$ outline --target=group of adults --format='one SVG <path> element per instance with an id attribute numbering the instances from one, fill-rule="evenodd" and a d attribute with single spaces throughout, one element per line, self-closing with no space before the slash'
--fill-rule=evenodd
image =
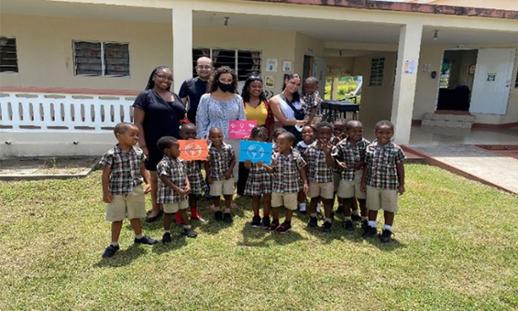
<path id="1" fill-rule="evenodd" d="M 299 91 L 301 80 L 299 74 L 290 74 L 285 76 L 282 92 L 269 99 L 265 97 L 263 81 L 259 75 L 252 75 L 247 78 L 240 95 L 237 94 L 238 82 L 236 73 L 230 68 L 225 66 L 214 69 L 212 61 L 209 57 L 200 57 L 196 63 L 196 77 L 183 82 L 178 95 L 171 91 L 171 87 L 173 80 L 172 70 L 165 66 L 160 66 L 151 71 L 145 90 L 138 95 L 133 105 L 134 109 L 134 121 L 140 130 L 139 145 L 142 149 L 146 157 L 146 169 L 150 171 L 151 185 L 152 210 L 148 211 L 147 222 L 157 221 L 161 214 L 161 206 L 157 202 L 157 181 L 156 166 L 163 156 L 156 145 L 159 138 L 165 136 L 180 138 L 179 133 L 180 125 L 185 122 L 190 122 L 196 124 L 198 138 L 207 138 L 209 129 L 215 127 L 222 128 L 226 139 L 229 120 L 255 120 L 257 125 L 265 126 L 271 135 L 274 128 L 281 126 L 293 133 L 297 137 L 301 136 L 296 127 L 304 124 L 304 116 Z M 237 193 L 242 195 L 248 174 L 242 163 L 239 167 Z M 239 148 L 238 141 L 225 140 L 238 152 Z"/>

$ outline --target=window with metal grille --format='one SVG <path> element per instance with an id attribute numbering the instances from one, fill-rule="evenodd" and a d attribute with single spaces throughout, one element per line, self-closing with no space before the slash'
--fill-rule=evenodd
<path id="1" fill-rule="evenodd" d="M 226 49 L 197 48 L 199 49 L 193 49 L 193 76 L 196 76 L 196 72 L 195 68 L 197 59 L 202 56 L 210 57 L 213 61 L 214 67 L 218 68 L 222 66 L 228 66 L 236 72 L 239 81 L 243 81 L 247 79 L 247 77 L 253 73 L 260 74 L 261 70 L 261 51 L 256 51 L 246 50 Z"/>
<path id="2" fill-rule="evenodd" d="M 16 38 L 0 37 L 0 72 L 18 72 L 16 40 Z"/>
<path id="3" fill-rule="evenodd" d="M 124 43 L 100 42 L 73 41 L 74 55 L 74 66 L 76 75 L 103 76 L 111 76 L 118 77 L 129 76 L 129 53 L 128 44 Z"/>
<path id="4" fill-rule="evenodd" d="M 370 73 L 369 86 L 380 86 L 383 84 L 384 66 L 385 58 L 383 57 L 379 57 L 381 58 L 372 58 L 371 61 L 371 68 Z"/>

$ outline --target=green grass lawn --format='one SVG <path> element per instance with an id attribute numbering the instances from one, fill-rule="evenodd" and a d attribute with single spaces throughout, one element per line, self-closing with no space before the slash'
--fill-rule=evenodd
<path id="1" fill-rule="evenodd" d="M 53 310 L 57 309 L 76 310 L 155 310 L 159 309 L 178 310 L 350 310 L 516 310 L 518 306 L 518 197 L 456 176 L 434 167 L 423 165 L 407 165 L 407 192 L 400 200 L 400 211 L 395 220 L 395 241 L 389 245 L 381 245 L 376 239 L 363 240 L 359 231 L 350 235 L 336 225 L 332 234 L 306 230 L 304 218 L 294 219 L 294 230 L 286 235 L 272 234 L 263 230 L 249 227 L 251 212 L 247 201 L 238 201 L 245 209 L 233 212 L 237 215 L 232 226 L 210 223 L 196 227 L 200 234 L 196 239 L 177 238 L 170 246 L 132 246 L 132 232 L 126 222 L 121 236 L 121 251 L 112 259 L 102 260 L 101 255 L 109 240 L 109 224 L 104 221 L 104 206 L 101 200 L 100 175 L 97 171 L 85 179 L 20 182 L 0 182 L 0 270 L 0 310 Z M 144 227 L 151 237 L 160 238 L 162 234 L 160 223 Z"/>

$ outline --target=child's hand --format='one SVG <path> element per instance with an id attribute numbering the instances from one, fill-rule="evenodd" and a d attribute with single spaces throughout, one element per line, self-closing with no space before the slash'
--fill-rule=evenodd
<path id="1" fill-rule="evenodd" d="M 112 203 L 112 194 L 108 192 L 109 193 L 103 193 L 103 202 L 108 203 Z"/>
<path id="2" fill-rule="evenodd" d="M 335 161 L 338 166 L 339 169 L 346 169 L 348 168 L 345 162 L 346 161 L 342 162 L 337 160 Z"/>
<path id="3" fill-rule="evenodd" d="M 308 183 L 304 183 L 303 187 L 303 191 L 306 195 L 309 191 L 309 187 Z"/>
<path id="4" fill-rule="evenodd" d="M 230 179 L 232 176 L 232 172 L 233 171 L 229 170 L 225 172 L 224 177 L 226 179 Z"/>
<path id="5" fill-rule="evenodd" d="M 265 164 L 262 164 L 262 166 L 265 170 L 269 172 L 273 170 L 274 169 L 270 166 Z"/>
<path id="6" fill-rule="evenodd" d="M 261 167 L 265 166 L 264 165 L 262 161 L 260 161 L 256 163 L 257 167 L 261 168 Z"/>
<path id="7" fill-rule="evenodd" d="M 366 192 L 366 185 L 363 181 L 360 185 L 360 191 L 362 192 Z"/>
<path id="8" fill-rule="evenodd" d="M 248 160 L 244 162 L 244 167 L 248 169 L 250 169 L 252 166 L 252 162 Z"/>
<path id="9" fill-rule="evenodd" d="M 209 174 L 207 177 L 207 182 L 210 184 L 214 183 L 213 182 L 213 180 L 211 176 Z"/>
<path id="10" fill-rule="evenodd" d="M 145 184 L 144 182 L 143 187 L 144 194 L 150 193 L 149 192 L 151 191 L 151 188 L 150 184 Z"/>
<path id="11" fill-rule="evenodd" d="M 405 192 L 405 188 L 404 185 L 399 185 L 398 190 L 399 194 L 401 195 Z"/>

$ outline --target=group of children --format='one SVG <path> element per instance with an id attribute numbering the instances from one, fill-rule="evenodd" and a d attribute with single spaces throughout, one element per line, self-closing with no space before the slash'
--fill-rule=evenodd
<path id="1" fill-rule="evenodd" d="M 336 195 L 339 207 L 336 212 L 344 213 L 343 227 L 349 231 L 354 230 L 354 223 L 361 221 L 365 238 L 378 234 L 376 221 L 378 210 L 384 210 L 385 225 L 379 237 L 382 242 L 391 241 L 393 220 L 397 210 L 397 195 L 404 193 L 404 154 L 401 148 L 390 140 L 394 133 L 394 126 L 388 120 L 376 123 L 375 132 L 376 139 L 371 143 L 362 137 L 362 124 L 355 120 L 347 121 L 338 120 L 333 123 L 323 122 L 302 128 L 303 140 L 295 145 L 295 135 L 278 127 L 273 134 L 273 151 L 271 164 L 244 162 L 245 166 L 250 169 L 244 194 L 251 197 L 253 216 L 251 225 L 282 233 L 291 229 L 291 220 L 294 211 L 306 212 L 306 197 L 311 198 L 307 211 L 309 215 L 308 228 L 318 228 L 318 207 L 322 204 L 324 211 L 322 231 L 331 232 L 334 217 L 333 204 Z M 196 237 L 197 233 L 192 228 L 186 211 L 188 207 L 196 209 L 196 204 L 204 190 L 206 180 L 209 185 L 215 208 L 214 220 L 232 223 L 231 207 L 234 191 L 233 169 L 236 163 L 235 153 L 231 145 L 224 142 L 222 129 L 212 128 L 209 133 L 208 161 L 181 161 L 178 141 L 172 137 L 162 137 L 157 144 L 164 156 L 157 166 L 158 184 L 158 202 L 164 206 L 164 228 L 163 243 L 171 243 L 170 227 L 175 213 L 179 213 L 184 221 L 183 234 L 188 237 Z M 118 143 L 104 155 L 101 161 L 103 168 L 103 199 L 107 204 L 106 219 L 112 222 L 112 242 L 106 249 L 102 257 L 112 257 L 119 248 L 118 239 L 123 219 L 127 216 L 135 232 L 135 243 L 156 244 L 156 240 L 143 235 L 140 220 L 144 215 L 144 193 L 149 190 L 141 185 L 149 179 L 143 165 L 144 153 L 136 146 L 138 139 L 138 128 L 131 124 L 121 122 L 114 130 Z M 257 127 L 252 130 L 249 140 L 265 142 L 269 140 L 267 128 Z M 180 131 L 181 139 L 195 139 L 195 127 L 191 124 L 183 124 Z M 285 207 L 285 220 L 280 222 L 280 207 Z M 263 207 L 263 217 L 259 216 L 261 203 Z M 221 207 L 221 194 L 224 198 L 224 208 Z M 206 173 L 204 179 L 201 170 L 203 165 Z"/>

